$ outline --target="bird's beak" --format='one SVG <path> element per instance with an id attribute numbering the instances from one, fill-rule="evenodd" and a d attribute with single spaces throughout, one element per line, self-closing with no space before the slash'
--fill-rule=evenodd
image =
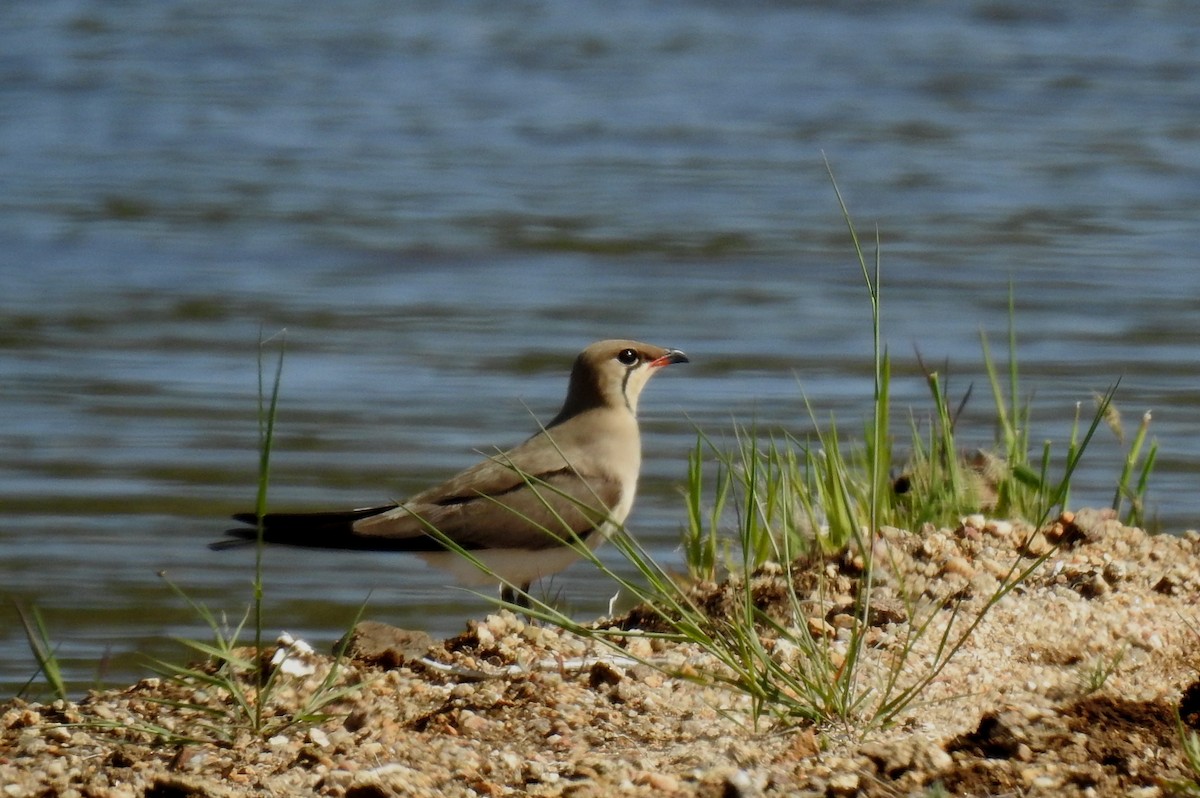
<path id="1" fill-rule="evenodd" d="M 689 358 L 680 350 L 671 349 L 661 356 L 647 364 L 653 368 L 658 368 L 673 364 L 689 362 Z"/>

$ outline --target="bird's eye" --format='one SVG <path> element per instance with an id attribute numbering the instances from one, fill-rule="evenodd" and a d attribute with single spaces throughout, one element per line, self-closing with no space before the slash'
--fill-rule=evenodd
<path id="1" fill-rule="evenodd" d="M 639 355 L 635 349 L 627 348 L 619 352 L 617 356 L 618 361 L 622 364 L 628 366 L 636 364 L 640 359 Z"/>

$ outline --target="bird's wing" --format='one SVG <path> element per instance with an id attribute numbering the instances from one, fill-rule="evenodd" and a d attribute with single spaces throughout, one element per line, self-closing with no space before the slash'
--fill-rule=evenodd
<path id="1" fill-rule="evenodd" d="M 492 455 L 440 484 L 427 489 L 409 499 L 406 504 L 416 506 L 451 503 L 455 501 L 480 495 L 498 495 L 524 484 L 527 476 L 540 476 L 578 465 L 569 461 L 549 432 L 544 430 L 512 449 Z"/>
<path id="2" fill-rule="evenodd" d="M 603 474 L 582 475 L 564 464 L 559 470 L 534 474 L 518 471 L 502 465 L 512 478 L 492 480 L 489 484 L 475 483 L 475 487 L 436 496 L 423 495 L 389 512 L 363 519 L 354 524 L 355 535 L 367 538 L 411 537 L 417 534 L 425 535 L 432 544 L 437 537 L 430 527 L 466 549 L 505 548 L 538 549 L 560 545 L 577 537 L 585 537 L 607 519 L 622 499 L 620 480 Z"/>
<path id="3" fill-rule="evenodd" d="M 468 550 L 498 547 L 537 549 L 558 545 L 576 535 L 583 537 L 592 531 L 620 505 L 623 497 L 621 479 L 597 467 L 575 467 L 545 430 L 511 450 L 486 459 L 446 481 L 420 493 L 403 503 L 346 512 L 270 514 L 263 518 L 266 541 L 314 547 L 416 551 L 442 549 L 431 527 Z M 253 538 L 254 527 L 229 530 L 230 534 L 243 539 Z M 257 523 L 252 513 L 234 516 L 248 525 Z"/>

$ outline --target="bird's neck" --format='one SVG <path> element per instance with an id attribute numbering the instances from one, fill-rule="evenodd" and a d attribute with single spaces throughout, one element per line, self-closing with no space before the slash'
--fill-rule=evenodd
<path id="1" fill-rule="evenodd" d="M 569 420 L 588 413 L 612 413 L 627 416 L 636 423 L 636 401 L 630 406 L 623 404 L 615 405 L 611 403 L 602 401 L 588 402 L 572 402 L 569 398 L 558 414 L 545 426 L 548 430 Z"/>
<path id="2" fill-rule="evenodd" d="M 595 374 L 577 369 L 572 373 L 566 399 L 560 411 L 548 426 L 552 427 L 585 412 L 606 410 L 614 412 L 627 412 L 636 420 L 637 404 L 637 394 L 624 383 L 620 385 L 618 390 L 605 390 L 597 378 Z"/>

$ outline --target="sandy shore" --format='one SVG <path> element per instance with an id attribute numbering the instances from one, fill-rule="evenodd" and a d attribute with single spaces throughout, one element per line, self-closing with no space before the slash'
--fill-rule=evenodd
<path id="1" fill-rule="evenodd" d="M 931 622 L 904 659 L 901 683 L 930 671 L 944 624 L 970 622 L 1017 557 L 1051 553 L 1025 583 L 995 604 L 947 666 L 890 727 L 865 729 L 861 722 L 781 725 L 766 716 L 754 724 L 744 696 L 668 673 L 702 674 L 714 667 L 703 651 L 684 645 L 630 637 L 625 657 L 603 646 L 502 613 L 478 622 L 457 638 L 436 642 L 377 623 L 359 626 L 351 660 L 335 676 L 349 691 L 326 709 L 329 718 L 259 736 L 234 728 L 231 740 L 185 745 L 173 736 L 213 737 L 231 724 L 177 703 L 225 709 L 223 693 L 157 678 L 69 702 L 41 705 L 15 700 L 0 705 L 0 798 L 47 796 L 185 798 L 249 796 L 555 796 L 654 795 L 705 796 L 869 796 L 948 795 L 1154 796 L 1175 794 L 1173 784 L 1191 777 L 1177 735 L 1175 710 L 1182 700 L 1185 721 L 1200 728 L 1200 535 L 1152 536 L 1119 523 L 1104 512 L 1080 511 L 1035 534 L 1024 526 L 970 518 L 956 529 L 880 533 L 872 600 L 877 606 L 857 673 L 876 697 L 913 624 Z M 825 562 L 823 579 L 803 599 L 814 611 L 804 622 L 838 648 L 855 622 L 851 598 L 859 575 L 852 562 Z M 296 654 L 280 675 L 266 717 L 276 723 L 294 715 L 330 671 L 330 656 Z M 759 575 L 753 587 L 765 605 L 783 589 L 779 574 Z M 705 606 L 720 611 L 725 586 L 697 586 Z"/>

